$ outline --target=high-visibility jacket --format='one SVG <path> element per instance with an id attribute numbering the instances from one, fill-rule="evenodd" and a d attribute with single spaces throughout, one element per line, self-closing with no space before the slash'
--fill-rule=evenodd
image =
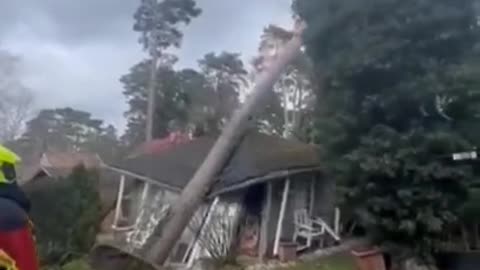
<path id="1" fill-rule="evenodd" d="M 2 262 L 9 268 L 15 270 L 39 270 L 39 266 L 35 242 L 32 233 L 31 223 L 26 212 L 17 204 L 10 199 L 0 198 L 0 267 Z"/>
<path id="2" fill-rule="evenodd" d="M 17 184 L 17 178 L 16 167 L 21 160 L 17 155 L 8 149 L 0 145 L 0 268 L 14 270 L 39 270 L 36 248 L 32 232 L 32 228 L 28 213 L 30 209 L 30 203 L 27 197 Z"/>
<path id="3" fill-rule="evenodd" d="M 11 270 L 19 270 L 19 269 L 14 259 L 7 254 L 4 250 L 0 249 L 0 269 Z"/>

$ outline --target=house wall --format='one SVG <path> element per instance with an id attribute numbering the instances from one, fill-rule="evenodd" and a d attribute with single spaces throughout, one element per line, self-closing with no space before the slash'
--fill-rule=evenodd
<path id="1" fill-rule="evenodd" d="M 145 185 L 145 183 L 141 181 L 134 179 L 130 184 L 131 190 L 132 191 L 127 194 L 125 194 L 125 200 L 127 200 L 128 206 L 125 208 L 128 208 L 128 214 L 127 218 L 129 224 L 133 224 L 136 222 L 137 218 L 140 213 L 140 208 L 142 203 L 144 204 L 147 203 L 149 198 L 144 198 L 146 199 L 142 202 L 142 197 Z M 154 192 L 149 192 L 152 193 Z"/>
<path id="2" fill-rule="evenodd" d="M 191 245 L 192 241 L 196 236 L 198 228 L 208 207 L 207 202 L 203 205 L 201 205 L 195 214 L 190 223 L 184 231 L 173 249 L 169 259 L 170 262 L 179 263 L 184 258 L 185 252 Z M 144 205 L 144 211 L 147 211 L 145 217 L 148 218 L 151 216 L 147 213 L 160 208 L 159 205 L 171 204 L 179 197 L 178 193 L 163 189 L 156 186 L 150 186 Z M 130 209 L 128 218 L 133 226 L 135 223 L 140 212 L 145 183 L 143 181 L 135 180 L 136 184 L 130 186 L 129 197 L 123 202 L 127 205 L 123 206 Z M 154 231 L 146 245 L 141 248 L 136 250 L 135 252 L 141 254 L 148 251 L 151 244 L 155 242 L 161 236 Z M 127 235 L 126 233 L 119 233 L 116 237 L 121 242 L 125 242 Z M 160 194 L 161 201 L 154 202 L 154 199 L 157 194 Z M 139 229 L 144 227 L 142 224 Z M 145 225 L 143 221 L 140 223 Z"/>
<path id="3" fill-rule="evenodd" d="M 104 218 L 101 223 L 100 230 L 99 234 L 110 233 L 111 233 L 113 229 L 112 230 L 112 225 L 114 221 L 115 215 L 115 211 L 109 211 Z"/>
<path id="4" fill-rule="evenodd" d="M 204 227 L 198 241 L 200 248 L 199 252 L 195 254 L 197 258 L 214 256 L 219 254 L 228 255 L 226 252 L 231 251 L 230 248 L 239 244 L 238 232 L 242 222 L 243 212 L 242 202 L 243 198 L 242 193 L 234 193 L 224 196 L 220 196 L 215 208 L 212 209 L 211 216 L 208 223 L 204 225 Z M 202 213 L 201 217 L 206 217 L 207 211 Z M 197 231 L 192 231 L 196 234 L 190 239 L 194 241 Z M 205 210 L 208 210 L 208 205 L 206 205 Z"/>
<path id="5" fill-rule="evenodd" d="M 309 210 L 309 203 L 311 179 L 311 175 L 299 175 L 291 178 L 290 181 L 290 191 L 288 195 L 288 199 L 287 206 L 284 218 L 283 225 L 282 240 L 289 241 L 293 240 L 294 229 L 295 231 L 294 215 L 295 211 L 301 209 L 305 209 Z"/>
<path id="6" fill-rule="evenodd" d="M 118 173 L 113 172 L 108 170 L 103 169 L 99 171 L 99 184 L 98 182 L 99 193 L 102 203 L 102 213 L 107 215 L 110 210 L 114 207 L 118 191 L 120 181 Z"/>
<path id="7" fill-rule="evenodd" d="M 126 177 L 122 205 L 122 209 L 126 219 L 126 223 L 133 224 L 138 216 L 145 182 L 140 180 L 129 177 Z M 106 204 L 104 205 L 106 213 L 104 213 L 105 219 L 102 226 L 106 230 L 113 225 L 113 218 L 110 216 L 114 216 L 120 181 L 120 174 L 116 173 L 116 179 L 106 172 L 106 177 L 102 174 L 100 185 L 100 189 L 102 200 Z M 163 200 L 167 202 L 173 201 L 178 195 L 172 191 L 163 190 Z M 154 186 L 151 186 L 147 200 L 156 194 L 159 189 Z"/>
<path id="8" fill-rule="evenodd" d="M 311 192 L 312 188 L 311 182 L 313 178 L 311 174 L 304 174 L 290 178 L 290 191 L 288 195 L 288 200 L 284 217 L 281 240 L 291 242 L 295 228 L 294 221 L 294 214 L 295 210 L 305 208 L 310 211 Z M 327 178 L 318 176 L 315 178 L 314 193 L 314 204 L 311 210 L 313 215 L 317 216 L 328 217 L 333 216 L 334 203 L 335 197 L 335 183 Z M 267 256 L 272 256 L 274 243 L 285 182 L 284 178 L 270 182 L 272 189 L 272 194 L 271 207 L 269 215 L 269 221 L 267 225 Z M 211 201 L 202 206 L 197 212 L 189 227 L 184 231 L 172 254 L 176 255 L 176 262 L 182 255 L 180 251 L 191 246 L 192 241 L 196 236 L 199 223 L 205 214 Z M 241 191 L 221 196 L 221 203 L 222 207 L 235 204 L 242 204 L 245 192 Z M 143 185 L 140 185 L 136 188 L 131 189 L 132 196 L 136 198 L 133 202 L 130 207 L 138 209 L 143 190 Z M 179 194 L 169 191 L 163 190 L 163 203 L 172 203 L 178 198 Z M 160 190 L 158 188 L 150 192 L 150 196 Z M 201 254 L 205 254 L 204 250 Z"/>
<path id="9" fill-rule="evenodd" d="M 333 178 L 326 175 L 317 174 L 315 178 L 315 198 L 314 202 L 313 215 L 321 217 L 328 223 L 332 225 L 334 217 L 335 206 L 336 198 L 336 188 L 335 182 Z"/>

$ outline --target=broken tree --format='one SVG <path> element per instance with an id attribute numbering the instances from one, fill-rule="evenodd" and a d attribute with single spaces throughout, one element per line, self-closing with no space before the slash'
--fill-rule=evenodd
<path id="1" fill-rule="evenodd" d="M 302 45 L 301 35 L 305 27 L 303 23 L 297 23 L 294 36 L 280 51 L 272 60 L 265 71 L 259 76 L 256 82 L 251 94 L 245 103 L 233 116 L 222 132 L 206 158 L 189 183 L 182 192 L 178 200 L 173 204 L 169 218 L 163 229 L 160 239 L 153 246 L 147 255 L 147 260 L 154 262 L 158 265 L 163 265 L 170 252 L 188 224 L 193 215 L 210 189 L 216 179 L 216 175 L 222 170 L 225 164 L 233 153 L 236 146 L 240 143 L 243 136 L 253 123 L 255 114 L 257 113 L 263 100 L 280 76 L 286 67 L 299 53 Z"/>

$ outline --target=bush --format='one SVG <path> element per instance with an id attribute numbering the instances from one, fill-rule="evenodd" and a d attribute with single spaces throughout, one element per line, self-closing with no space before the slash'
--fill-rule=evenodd
<path id="1" fill-rule="evenodd" d="M 91 270 L 91 268 L 87 261 L 84 259 L 76 259 L 78 260 L 74 260 L 66 264 L 62 267 L 62 270 Z"/>
<path id="2" fill-rule="evenodd" d="M 100 198 L 97 189 L 98 177 L 96 173 L 88 171 L 82 167 L 78 167 L 73 171 L 71 175 L 63 179 L 43 179 L 26 189 L 32 201 L 32 206 L 31 217 L 35 225 L 35 229 L 39 254 L 41 263 L 45 265 L 61 264 L 65 261 L 80 257 L 87 253 L 93 244 L 97 233 L 101 217 L 100 208 Z"/>

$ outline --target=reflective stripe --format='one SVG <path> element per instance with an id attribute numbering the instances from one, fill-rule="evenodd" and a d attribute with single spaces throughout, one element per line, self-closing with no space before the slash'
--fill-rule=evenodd
<path id="1" fill-rule="evenodd" d="M 0 269 L 11 270 L 19 270 L 16 264 L 15 260 L 8 255 L 4 250 L 0 249 Z"/>

